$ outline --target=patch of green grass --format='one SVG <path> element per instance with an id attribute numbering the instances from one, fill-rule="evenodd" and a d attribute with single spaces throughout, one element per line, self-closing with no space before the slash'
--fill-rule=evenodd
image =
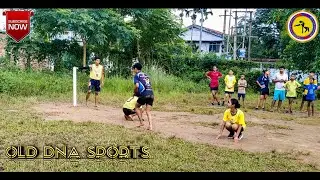
<path id="1" fill-rule="evenodd" d="M 251 153 L 240 150 L 235 150 L 208 145 L 188 142 L 174 137 L 168 138 L 163 138 L 156 133 L 152 133 L 137 129 L 128 129 L 123 127 L 106 124 L 89 122 L 81 123 L 76 123 L 69 121 L 46 121 L 29 109 L 30 103 L 23 104 L 19 99 L 5 106 L 0 106 L 0 139 L 1 137 L 0 146 L 0 166 L 6 171 L 121 171 L 125 172 L 138 171 L 210 171 L 260 171 L 320 171 L 313 165 L 300 163 L 292 153 L 280 153 L 276 152 L 266 153 Z M 67 160 L 52 160 L 50 161 L 41 159 L 29 160 L 10 160 L 5 157 L 3 153 L 6 147 L 13 145 L 33 145 L 39 147 L 46 145 L 76 147 L 80 154 L 85 155 L 87 146 L 109 146 L 114 144 L 119 145 L 129 145 L 148 146 L 151 159 L 132 159 L 128 160 L 108 159 L 93 160 L 87 159 L 82 159 L 73 161 Z M 18 109 L 17 112 L 7 111 L 11 109 Z"/>

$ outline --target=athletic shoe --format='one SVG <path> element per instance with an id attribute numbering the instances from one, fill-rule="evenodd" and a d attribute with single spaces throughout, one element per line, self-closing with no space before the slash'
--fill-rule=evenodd
<path id="1" fill-rule="evenodd" d="M 232 139 L 234 135 L 235 134 L 230 132 L 230 134 L 228 136 L 229 139 Z"/>
<path id="2" fill-rule="evenodd" d="M 218 106 L 220 106 L 220 102 L 218 102 Z"/>
<path id="3" fill-rule="evenodd" d="M 210 103 L 213 105 L 214 107 L 214 103 Z"/>
<path id="4" fill-rule="evenodd" d="M 238 137 L 239 141 L 240 140 L 243 138 L 243 134 L 241 132 Z"/>

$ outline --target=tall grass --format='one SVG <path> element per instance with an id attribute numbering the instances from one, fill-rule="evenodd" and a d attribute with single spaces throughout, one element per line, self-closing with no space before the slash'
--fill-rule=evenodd
<path id="1" fill-rule="evenodd" d="M 45 72 L 38 72 L 16 71 L 0 71 L 0 93 L 7 94 L 11 96 L 39 96 L 43 95 L 58 96 L 63 93 L 72 92 L 72 79 L 70 75 L 66 74 L 55 73 Z"/>
<path id="2" fill-rule="evenodd" d="M 165 73 L 165 71 L 159 68 L 152 66 L 154 67 L 147 67 L 143 69 L 143 73 L 144 72 L 149 75 L 152 83 L 153 88 L 156 94 L 160 94 L 167 93 L 165 94 L 176 93 L 197 93 L 204 92 L 206 89 L 206 85 L 202 84 L 195 83 L 191 81 L 182 79 Z M 132 92 L 133 90 L 133 74 L 132 77 L 127 78 L 125 79 L 121 77 L 118 76 L 107 78 L 105 84 L 104 91 L 108 92 L 127 93 L 128 91 Z"/>
<path id="3" fill-rule="evenodd" d="M 72 93 L 72 73 L 35 72 L 19 71 L 0 71 L 0 92 L 12 96 L 45 96 L 56 97 L 60 95 Z M 143 69 L 143 72 L 147 73 L 151 78 L 154 90 L 156 94 L 185 93 L 199 93 L 205 91 L 207 86 L 203 84 L 202 85 L 167 74 L 161 69 L 153 67 Z M 118 76 L 108 77 L 107 75 L 102 93 L 112 93 L 121 95 L 129 92 L 133 92 L 133 76 L 126 78 Z M 78 72 L 78 87 L 81 92 L 85 92 L 87 89 L 89 77 L 86 73 Z"/>

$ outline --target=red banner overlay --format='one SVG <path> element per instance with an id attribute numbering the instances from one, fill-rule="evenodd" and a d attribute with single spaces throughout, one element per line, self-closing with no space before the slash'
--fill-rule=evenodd
<path id="1" fill-rule="evenodd" d="M 11 11 L 6 11 L 2 14 L 6 16 L 6 34 L 11 37 L 11 38 L 17 42 L 19 42 L 29 35 L 30 31 L 30 18 L 33 14 L 33 12 L 32 11 L 24 10 L 9 10 Z"/>

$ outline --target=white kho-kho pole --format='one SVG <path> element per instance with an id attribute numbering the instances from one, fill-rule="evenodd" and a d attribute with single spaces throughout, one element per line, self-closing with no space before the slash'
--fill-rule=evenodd
<path id="1" fill-rule="evenodd" d="M 78 67 L 73 67 L 73 106 L 77 106 L 77 71 Z"/>

